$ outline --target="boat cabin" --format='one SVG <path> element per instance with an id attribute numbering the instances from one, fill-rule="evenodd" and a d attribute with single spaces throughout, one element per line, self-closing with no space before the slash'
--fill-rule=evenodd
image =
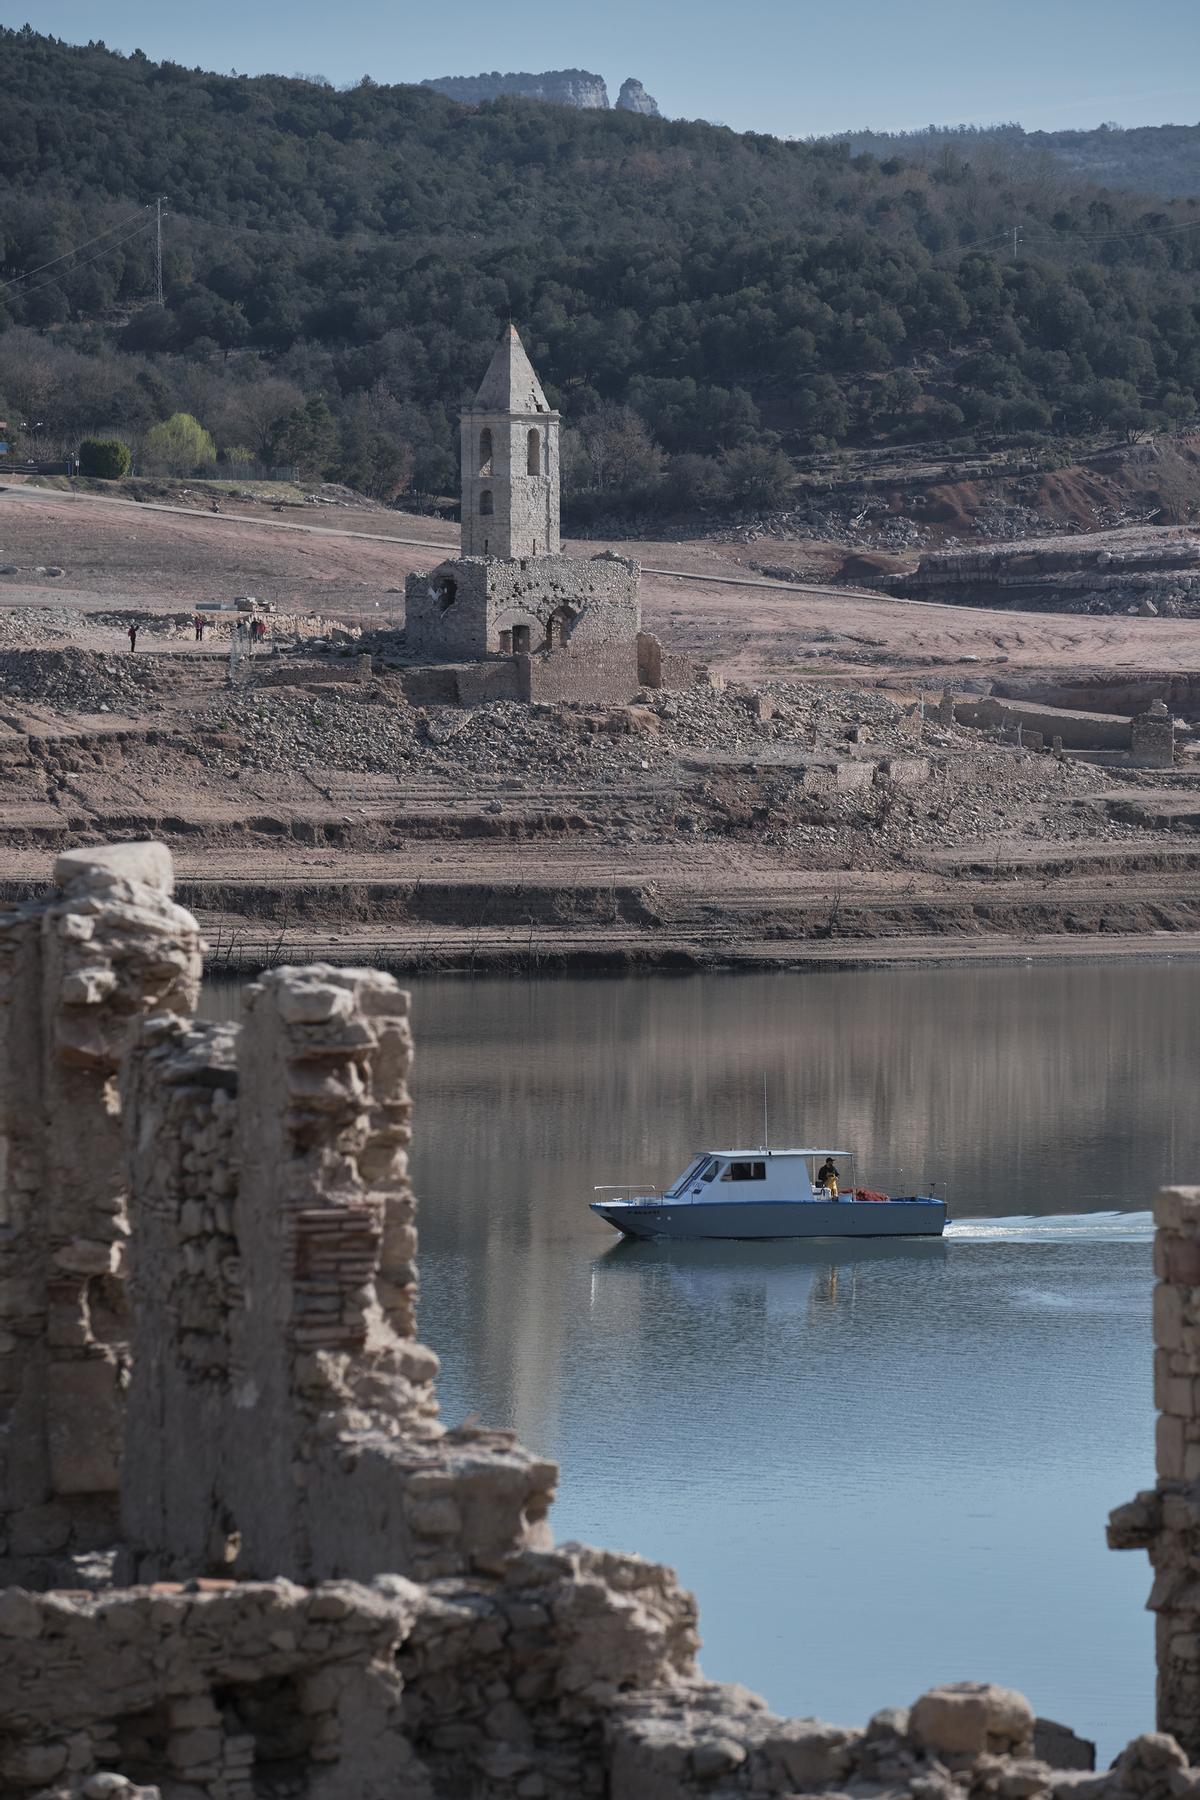
<path id="1" fill-rule="evenodd" d="M 708 1150 L 695 1157 L 675 1183 L 665 1190 L 662 1198 L 691 1201 L 782 1200 L 813 1200 L 824 1197 L 816 1177 L 827 1160 L 831 1160 L 838 1168 L 840 1193 L 846 1195 L 853 1193 L 853 1152 L 837 1149 L 794 1148 L 773 1150 L 761 1149 Z"/>

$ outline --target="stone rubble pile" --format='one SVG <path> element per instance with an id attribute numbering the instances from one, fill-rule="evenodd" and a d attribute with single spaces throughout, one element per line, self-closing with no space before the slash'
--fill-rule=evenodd
<path id="1" fill-rule="evenodd" d="M 105 655 L 65 647 L 61 649 L 27 649 L 0 651 L 0 697 L 49 705 L 60 710 L 90 713 L 105 709 L 137 714 L 154 705 L 159 699 L 162 674 L 149 660 L 139 661 L 135 656 Z"/>
<path id="2" fill-rule="evenodd" d="M 222 693 L 195 714 L 195 731 L 202 740 L 205 733 L 221 734 L 209 755 L 216 769 L 234 776 L 242 767 L 282 772 L 325 768 L 361 772 L 389 772 L 405 766 L 413 754 L 415 727 L 411 713 L 396 692 L 360 686 L 329 686 L 302 693 L 287 687 L 255 686 L 252 664 L 246 687 Z M 232 737 L 239 741 L 236 750 L 224 740 Z"/>
<path id="3" fill-rule="evenodd" d="M 1098 768 L 1037 754 L 938 719 L 931 696 L 923 718 L 880 694 L 801 683 L 772 683 L 760 690 L 699 684 L 676 692 L 647 690 L 629 707 L 603 708 L 496 701 L 468 709 L 457 705 L 409 707 L 387 677 L 371 683 L 299 690 L 265 685 L 222 693 L 197 717 L 207 767 L 234 780 L 246 769 L 388 773 L 410 782 L 432 781 L 476 797 L 499 816 L 513 808 L 508 791 L 532 788 L 576 811 L 585 794 L 589 828 L 649 835 L 675 829 L 693 837 L 744 836 L 798 851 L 845 852 L 866 868 L 884 864 L 898 852 L 1021 835 L 1065 841 L 1128 836 L 1138 827 L 1108 820 L 1094 803 L 1108 778 Z M 807 765 L 832 759 L 848 777 L 859 763 L 861 779 L 823 783 Z M 920 781 L 890 778 L 890 770 L 915 756 L 928 759 Z"/>
<path id="4" fill-rule="evenodd" d="M 81 626 L 82 616 L 78 611 L 67 607 L 49 605 L 45 606 L 4 608 L 0 613 L 0 643 L 12 645 L 38 646 L 77 634 Z"/>

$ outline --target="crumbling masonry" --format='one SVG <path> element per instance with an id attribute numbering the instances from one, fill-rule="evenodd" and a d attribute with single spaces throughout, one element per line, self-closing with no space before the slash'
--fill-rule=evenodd
<path id="1" fill-rule="evenodd" d="M 609 552 L 585 561 L 560 553 L 560 414 L 552 410 L 513 326 L 503 335 L 472 405 L 461 418 L 461 557 L 406 578 L 406 653 L 446 664 L 490 664 L 483 676 L 464 671 L 458 679 L 461 700 L 484 692 L 494 699 L 628 702 L 638 688 L 648 656 L 660 651 L 655 639 L 640 645 L 640 567 Z"/>
<path id="2" fill-rule="evenodd" d="M 1200 1758 L 1200 1189 L 1171 1188 L 1160 1192 L 1155 1203 L 1154 1382 L 1158 1418 L 1156 1444 L 1157 1485 L 1111 1515 L 1108 1540 L 1114 1548 L 1147 1548 L 1155 1575 L 1148 1605 L 1156 1617 L 1159 1727 L 1175 1736 L 1189 1753 Z"/>
<path id="3" fill-rule="evenodd" d="M 277 970 L 253 986 L 242 1028 L 196 1023 L 201 946 L 194 921 L 170 899 L 170 859 L 155 845 L 127 845 L 61 857 L 57 892 L 0 922 L 0 1117 L 3 1580 L 0 1596 L 0 1795 L 181 1800 L 606 1800 L 898 1794 L 921 1800 L 1192 1800 L 1200 1778 L 1170 1737 L 1136 1739 L 1106 1777 L 1089 1775 L 1086 1747 L 1007 1690 L 970 1683 L 936 1690 L 857 1729 L 773 1717 L 754 1696 L 698 1675 L 695 1605 L 666 1569 L 632 1556 L 551 1543 L 546 1517 L 556 1472 L 501 1432 L 441 1426 L 435 1402 L 436 1358 L 415 1340 L 416 1234 L 407 1174 L 409 1033 L 405 995 L 384 974 L 322 967 Z M 1200 1196 L 1162 1202 L 1164 1479 L 1126 1534 L 1152 1543 L 1171 1584 L 1160 1611 L 1169 1661 L 1164 1706 L 1187 1741 L 1198 1729 L 1188 1483 L 1200 1451 L 1186 1333 L 1200 1280 Z"/>

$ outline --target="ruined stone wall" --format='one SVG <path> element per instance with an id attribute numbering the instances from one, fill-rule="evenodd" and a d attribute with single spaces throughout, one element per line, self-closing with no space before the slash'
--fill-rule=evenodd
<path id="1" fill-rule="evenodd" d="M 522 698 L 522 686 L 516 658 L 507 659 L 459 666 L 454 672 L 456 700 L 463 706 L 475 706 L 502 700 L 518 700 Z"/>
<path id="2" fill-rule="evenodd" d="M 140 1791 L 196 1800 L 260 1800 L 264 1794 L 303 1794 L 306 1800 L 433 1800 L 433 1792 L 401 1726 L 402 1681 L 395 1665 L 396 1650 L 411 1629 L 423 1595 L 411 1585 L 393 1579 L 386 1597 L 348 1582 L 308 1590 L 285 1583 L 208 1582 L 188 1590 L 170 1582 L 95 1595 L 0 1592 L 0 1794 L 85 1794 L 89 1800 L 118 1800 L 127 1782 L 154 1784 Z"/>
<path id="3" fill-rule="evenodd" d="M 308 1581 L 394 1572 L 423 1578 L 494 1566 L 514 1550 L 540 1541 L 557 1470 L 515 1446 L 509 1433 L 439 1424 L 433 1387 L 437 1358 L 415 1340 L 415 1207 L 407 1176 L 409 1035 L 406 998 L 390 976 L 320 966 L 272 972 L 248 990 L 242 1030 L 151 1022 L 133 1053 L 128 1075 L 133 1279 L 137 1343 L 123 1481 L 125 1531 L 147 1575 L 207 1570 Z"/>
<path id="4" fill-rule="evenodd" d="M 1130 762 L 1132 766 L 1146 768 L 1172 768 L 1175 762 L 1174 747 L 1174 724 L 1163 701 L 1154 701 L 1148 711 L 1132 719 L 1130 743 Z"/>
<path id="5" fill-rule="evenodd" d="M 1130 746 L 1131 719 L 1120 715 L 1059 709 L 1030 702 L 1000 699 L 990 696 L 981 699 L 959 698 L 954 703 L 954 714 L 957 722 L 985 729 L 1020 728 L 1041 733 L 1047 742 L 1058 736 L 1066 748 L 1126 750 Z"/>
<path id="6" fill-rule="evenodd" d="M 640 624 L 640 568 L 635 562 L 605 554 L 586 561 L 562 555 L 510 560 L 469 556 L 442 564 L 429 573 L 410 574 L 406 583 L 406 648 L 411 655 L 471 660 L 513 652 L 513 627 L 526 627 L 532 654 L 569 648 L 580 654 L 628 644 L 635 653 Z"/>
<path id="7" fill-rule="evenodd" d="M 405 584 L 405 647 L 408 655 L 449 660 L 482 660 L 488 653 L 485 565 L 480 558 L 445 560 L 429 572 L 417 571 L 407 576 Z"/>
<path id="8" fill-rule="evenodd" d="M 116 1541 L 118 1466 L 129 1355 L 124 1266 L 128 1230 L 117 1070 L 140 1019 L 151 1010 L 188 1011 L 195 1005 L 200 973 L 200 937 L 193 917 L 171 901 L 171 858 L 157 845 L 130 845 L 60 856 L 55 871 L 60 891 L 50 903 L 33 902 L 0 919 L 0 1546 L 0 1569 L 8 1580 L 71 1579 L 74 1559 L 107 1549 Z"/>
<path id="9" fill-rule="evenodd" d="M 1167 1188 L 1155 1200 L 1154 1378 L 1155 1403 L 1159 1412 L 1156 1440 L 1157 1485 L 1111 1515 L 1108 1540 L 1114 1548 L 1147 1548 L 1154 1573 L 1148 1606 L 1156 1615 L 1157 1707 L 1159 1729 L 1173 1734 L 1190 1754 L 1200 1756 L 1200 1584 L 1195 1573 L 1200 1564 L 1200 1189 Z"/>
<path id="10" fill-rule="evenodd" d="M 573 646 L 546 656 L 515 657 L 519 698 L 531 702 L 623 705 L 633 699 L 640 686 L 636 649 L 631 643 L 580 650 Z"/>

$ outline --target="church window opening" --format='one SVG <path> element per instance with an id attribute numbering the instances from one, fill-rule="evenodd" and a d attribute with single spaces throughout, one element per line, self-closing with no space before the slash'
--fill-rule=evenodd
<path id="1" fill-rule="evenodd" d="M 528 434 L 527 455 L 527 473 L 532 476 L 541 476 L 541 440 L 540 433 L 536 430 L 530 430 Z"/>
<path id="2" fill-rule="evenodd" d="M 457 585 L 455 579 L 448 574 L 440 578 L 438 584 L 438 594 L 440 610 L 443 614 L 454 604 L 457 598 Z"/>
<path id="3" fill-rule="evenodd" d="M 494 497 L 492 491 L 485 490 L 480 494 L 479 505 L 480 514 L 485 516 L 494 514 Z"/>
<path id="4" fill-rule="evenodd" d="M 479 443 L 479 476 L 484 477 L 490 477 L 493 472 L 493 439 L 491 429 L 484 427 L 480 434 Z"/>

